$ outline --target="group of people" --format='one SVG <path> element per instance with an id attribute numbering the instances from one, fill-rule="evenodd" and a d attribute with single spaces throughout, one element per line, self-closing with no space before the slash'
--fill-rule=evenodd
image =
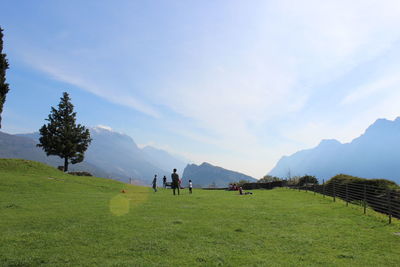
<path id="1" fill-rule="evenodd" d="M 250 192 L 244 192 L 242 187 L 237 185 L 234 183 L 235 184 L 230 184 L 228 190 L 231 191 L 239 191 L 239 194 L 242 195 L 251 195 L 254 193 Z"/>
<path id="2" fill-rule="evenodd" d="M 239 188 L 234 182 L 233 184 L 229 184 L 229 186 L 228 190 L 231 191 L 235 191 L 239 190 Z"/>
<path id="3" fill-rule="evenodd" d="M 172 184 L 171 182 L 171 187 L 173 190 L 173 195 L 176 195 L 176 189 L 179 196 L 180 194 L 180 189 L 182 189 L 181 184 L 182 182 L 179 178 L 179 176 L 176 169 L 173 169 L 173 173 L 171 174 Z M 152 183 L 152 187 L 155 193 L 156 191 L 157 193 L 157 175 L 155 175 L 153 180 Z M 189 192 L 191 195 L 192 193 L 192 191 L 193 185 L 191 180 L 190 179 L 188 184 Z M 165 175 L 163 178 L 163 187 L 166 188 L 167 184 L 167 179 Z"/>

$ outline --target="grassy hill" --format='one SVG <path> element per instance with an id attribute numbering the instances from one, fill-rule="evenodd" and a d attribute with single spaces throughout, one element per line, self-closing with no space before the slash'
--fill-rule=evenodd
<path id="1" fill-rule="evenodd" d="M 329 266 L 398 266 L 400 262 L 400 236 L 394 234 L 400 231 L 398 221 L 388 226 L 385 218 L 371 212 L 366 217 L 358 207 L 347 207 L 343 204 L 308 193 L 282 189 L 254 191 L 254 195 L 242 196 L 232 192 L 197 190 L 190 196 L 185 189 L 182 195 L 174 197 L 169 189 L 153 193 L 150 188 L 126 185 L 109 179 L 70 176 L 43 164 L 22 160 L 0 159 L 0 266 L 64 265 L 79 266 L 241 266 L 279 265 L 284 266 L 312 265 Z M 122 188 L 126 190 L 125 194 L 121 193 Z"/>

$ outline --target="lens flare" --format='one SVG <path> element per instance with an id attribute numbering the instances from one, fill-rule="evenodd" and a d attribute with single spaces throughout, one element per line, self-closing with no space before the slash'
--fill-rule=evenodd
<path id="1" fill-rule="evenodd" d="M 142 203 L 146 201 L 149 195 L 149 188 L 136 186 L 130 186 L 126 189 L 123 189 L 119 194 L 111 198 L 109 205 L 110 211 L 113 215 L 120 216 L 127 214 L 133 208 L 138 206 Z"/>
<path id="2" fill-rule="evenodd" d="M 119 194 L 118 194 L 110 200 L 110 209 L 111 213 L 117 216 L 121 216 L 127 214 L 129 211 L 130 205 L 129 200 L 125 195 Z"/>

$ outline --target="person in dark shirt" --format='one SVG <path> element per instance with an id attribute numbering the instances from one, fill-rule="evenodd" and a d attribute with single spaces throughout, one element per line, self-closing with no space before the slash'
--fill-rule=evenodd
<path id="1" fill-rule="evenodd" d="M 174 169 L 173 168 L 173 173 L 171 174 L 172 182 L 173 195 L 176 195 L 175 190 L 176 192 L 176 188 L 178 192 L 178 195 L 180 195 L 179 180 L 179 175 L 175 172 L 178 170 Z"/>
<path id="2" fill-rule="evenodd" d="M 165 175 L 163 178 L 163 187 L 166 188 L 167 179 Z"/>
<path id="3" fill-rule="evenodd" d="M 157 192 L 157 176 L 156 174 L 152 182 L 152 187 L 154 190 L 154 192 Z"/>

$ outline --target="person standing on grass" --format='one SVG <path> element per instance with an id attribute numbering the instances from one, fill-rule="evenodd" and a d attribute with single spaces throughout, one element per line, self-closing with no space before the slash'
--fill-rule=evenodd
<path id="1" fill-rule="evenodd" d="M 174 169 L 173 168 L 173 173 L 171 174 L 172 182 L 173 195 L 177 194 L 175 192 L 176 188 L 178 191 L 178 195 L 180 195 L 179 180 L 179 175 L 175 172 L 178 170 Z"/>
<path id="2" fill-rule="evenodd" d="M 152 187 L 154 190 L 154 192 L 157 192 L 157 175 L 155 175 L 153 180 L 152 183 Z"/>
<path id="3" fill-rule="evenodd" d="M 192 182 L 193 181 L 189 180 L 189 193 L 192 194 L 192 186 L 193 188 Z"/>
<path id="4" fill-rule="evenodd" d="M 163 187 L 166 188 L 167 179 L 165 175 L 164 174 L 163 181 Z"/>

